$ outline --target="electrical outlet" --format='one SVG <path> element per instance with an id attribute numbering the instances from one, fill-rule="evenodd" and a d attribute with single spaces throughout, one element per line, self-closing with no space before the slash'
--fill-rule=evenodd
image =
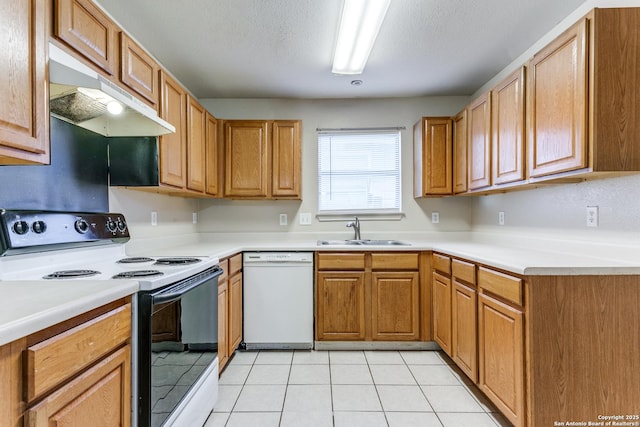
<path id="1" fill-rule="evenodd" d="M 156 211 L 152 211 L 151 214 L 151 224 L 152 226 L 156 226 L 157 224 L 157 213 Z"/>
<path id="2" fill-rule="evenodd" d="M 435 224 L 439 223 L 439 212 L 432 212 L 431 217 L 431 222 Z"/>
<path id="3" fill-rule="evenodd" d="M 599 215 L 598 206 L 587 206 L 586 215 L 586 223 L 587 227 L 598 227 L 599 221 Z"/>
<path id="4" fill-rule="evenodd" d="M 197 224 L 198 222 L 198 216 L 197 212 L 193 212 L 192 215 L 192 222 L 193 224 Z"/>
<path id="5" fill-rule="evenodd" d="M 288 218 L 287 214 L 283 214 L 285 213 L 279 215 L 279 224 L 282 226 L 286 226 L 288 223 Z"/>
<path id="6" fill-rule="evenodd" d="M 299 216 L 299 224 L 302 225 L 311 225 L 312 223 L 312 217 L 311 213 L 300 213 Z"/>
<path id="7" fill-rule="evenodd" d="M 500 225 L 504 225 L 505 221 L 505 213 L 502 211 L 501 210 L 498 214 L 498 224 Z"/>

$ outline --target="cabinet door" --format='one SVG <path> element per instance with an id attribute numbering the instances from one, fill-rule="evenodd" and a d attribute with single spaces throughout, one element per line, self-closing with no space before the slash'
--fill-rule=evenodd
<path id="1" fill-rule="evenodd" d="M 458 114 L 454 119 L 453 124 L 453 191 L 456 195 L 467 191 L 467 137 L 467 110 L 465 109 Z"/>
<path id="2" fill-rule="evenodd" d="M 90 0 L 56 0 L 54 27 L 55 36 L 62 40 L 104 71 L 107 75 L 115 77 L 118 59 L 118 28 L 115 23 Z"/>
<path id="3" fill-rule="evenodd" d="M 452 194 L 452 178 L 453 174 L 452 153 L 452 120 L 448 118 L 432 118 L 423 117 L 414 127 L 414 197 L 447 195 Z"/>
<path id="4" fill-rule="evenodd" d="M 372 306 L 372 336 L 373 340 L 396 341 L 419 340 L 419 272 L 372 272 L 372 292 L 371 296 Z"/>
<path id="5" fill-rule="evenodd" d="M 466 286 L 454 279 L 454 284 L 452 302 L 452 340 L 451 340 L 453 359 L 456 363 L 473 382 L 477 382 L 477 292 L 476 290 Z"/>
<path id="6" fill-rule="evenodd" d="M 585 19 L 572 27 L 534 56 L 529 65 L 528 115 L 529 142 L 529 173 L 531 177 L 538 177 L 550 174 L 584 168 L 588 166 L 587 132 L 586 123 L 587 119 L 588 97 L 587 86 L 588 80 L 587 53 L 588 47 L 587 20 Z"/>
<path id="7" fill-rule="evenodd" d="M 277 198 L 283 197 L 286 198 L 301 199 L 301 125 L 300 121 L 275 121 L 272 125 L 272 192 L 272 197 Z"/>
<path id="8" fill-rule="evenodd" d="M 469 107 L 468 118 L 468 124 L 469 128 L 468 132 L 468 188 L 471 190 L 487 187 L 491 185 L 491 94 L 487 93 L 474 101 Z"/>
<path id="9" fill-rule="evenodd" d="M 50 395 L 27 411 L 25 415 L 25 424 L 34 427 L 65 426 L 126 427 L 131 426 L 131 416 L 130 403 L 131 399 L 130 344 L 110 355 L 66 385 Z"/>
<path id="10" fill-rule="evenodd" d="M 159 85 L 158 81 L 159 71 L 159 66 L 153 58 L 136 43 L 124 32 L 120 32 L 121 68 L 120 80 L 130 88 L 134 90 L 141 98 L 154 108 L 157 109 Z"/>
<path id="11" fill-rule="evenodd" d="M 159 137 L 160 151 L 160 183 L 175 187 L 182 188 L 186 187 L 186 93 L 180 84 L 175 81 L 165 73 L 161 71 L 160 76 L 161 96 L 159 113 L 160 117 L 172 124 L 176 128 L 176 132 L 172 134 L 163 135 Z"/>
<path id="12" fill-rule="evenodd" d="M 225 121 L 225 197 L 234 197 L 263 198 L 268 197 L 269 192 L 268 169 L 269 160 L 268 143 L 268 131 L 269 127 L 267 121 Z"/>
<path id="13" fill-rule="evenodd" d="M 364 340 L 365 336 L 365 276 L 364 272 L 318 272 L 316 285 L 317 289 L 316 306 L 316 340 Z"/>
<path id="14" fill-rule="evenodd" d="M 436 272 L 433 272 L 432 290 L 433 330 L 434 339 L 447 354 L 451 356 L 451 296 L 452 292 L 451 279 Z"/>
<path id="15" fill-rule="evenodd" d="M 229 357 L 228 332 L 229 332 L 229 314 L 228 307 L 229 301 L 228 280 L 226 280 L 219 282 L 218 287 L 218 347 L 219 367 L 219 371 L 223 371 L 222 370 L 228 361 Z"/>
<path id="16" fill-rule="evenodd" d="M 195 99 L 187 94 L 187 180 L 186 185 L 188 189 L 203 193 L 205 189 L 205 181 L 206 149 L 205 145 L 206 129 L 206 111 L 202 105 Z"/>
<path id="17" fill-rule="evenodd" d="M 524 90 L 525 68 L 521 68 L 509 76 L 492 91 L 492 129 L 493 133 L 492 144 L 493 161 L 492 166 L 494 184 L 501 184 L 525 180 L 524 121 L 525 117 L 524 110 Z"/>
<path id="18" fill-rule="evenodd" d="M 229 337 L 228 341 L 229 345 L 229 354 L 232 354 L 236 349 L 242 340 L 242 288 L 242 273 L 237 273 L 229 278 Z"/>
<path id="19" fill-rule="evenodd" d="M 517 427 L 524 426 L 524 347 L 523 312 L 481 293 L 478 298 L 479 376 L 478 386 L 507 418 Z"/>
<path id="20" fill-rule="evenodd" d="M 0 377 L 2 380 L 0 383 L 0 416 L 0 425 L 10 427 L 23 427 L 23 419 L 24 403 L 23 390 L 24 386 L 23 381 L 24 376 L 23 357 L 23 353 L 26 346 L 26 338 L 23 338 L 0 346 Z"/>
<path id="21" fill-rule="evenodd" d="M 0 105 L 0 164 L 39 163 L 48 164 L 50 160 L 49 147 L 49 119 L 46 74 L 47 40 L 45 0 L 1 0 L 0 26 L 3 34 L 3 46 L 0 50 L 0 66 L 3 76 L 3 82 L 0 86 L 0 97 L 3 101 Z"/>
<path id="22" fill-rule="evenodd" d="M 206 126 L 205 139 L 206 161 L 206 187 L 205 191 L 209 195 L 218 197 L 221 196 L 221 171 L 222 153 L 221 144 L 218 137 L 218 120 L 206 111 Z"/>

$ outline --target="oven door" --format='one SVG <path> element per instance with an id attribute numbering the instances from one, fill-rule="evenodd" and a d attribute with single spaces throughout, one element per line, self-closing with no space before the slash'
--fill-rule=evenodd
<path id="1" fill-rule="evenodd" d="M 173 424 L 178 414 L 186 411 L 191 400 L 197 401 L 194 396 L 204 381 L 214 381 L 217 390 L 217 368 L 213 379 L 213 366 L 217 367 L 218 326 L 217 293 L 218 278 L 222 273 L 222 269 L 216 266 L 189 278 L 157 290 L 140 292 L 138 296 L 137 403 L 137 427 L 156 427 Z"/>

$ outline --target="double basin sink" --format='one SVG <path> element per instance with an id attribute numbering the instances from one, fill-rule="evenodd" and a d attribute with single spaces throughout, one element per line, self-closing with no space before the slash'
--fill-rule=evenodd
<path id="1" fill-rule="evenodd" d="M 318 246 L 332 245 L 343 245 L 341 246 L 350 245 L 373 246 L 410 246 L 410 243 L 400 241 L 396 240 L 371 240 L 368 239 L 364 240 L 318 240 L 317 243 Z"/>

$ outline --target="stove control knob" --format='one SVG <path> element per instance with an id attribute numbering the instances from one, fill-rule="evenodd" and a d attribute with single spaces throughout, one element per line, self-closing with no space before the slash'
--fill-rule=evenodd
<path id="1" fill-rule="evenodd" d="M 117 230 L 117 223 L 110 218 L 106 220 L 106 226 L 107 230 L 113 233 L 115 233 Z"/>
<path id="2" fill-rule="evenodd" d="M 127 228 L 126 223 L 120 218 L 119 217 L 116 221 L 117 229 L 120 232 L 125 232 Z"/>
<path id="3" fill-rule="evenodd" d="M 79 219 L 75 221 L 74 226 L 75 229 L 78 233 L 83 234 L 87 233 L 89 229 L 89 225 L 87 221 L 83 219 Z"/>
<path id="4" fill-rule="evenodd" d="M 47 227 L 45 222 L 41 220 L 40 220 L 33 222 L 32 227 L 33 231 L 37 234 L 41 234 L 45 232 Z"/>
<path id="5" fill-rule="evenodd" d="M 19 235 L 23 235 L 27 233 L 29 230 L 29 226 L 27 222 L 25 221 L 18 221 L 13 224 L 12 229 L 15 233 Z"/>

